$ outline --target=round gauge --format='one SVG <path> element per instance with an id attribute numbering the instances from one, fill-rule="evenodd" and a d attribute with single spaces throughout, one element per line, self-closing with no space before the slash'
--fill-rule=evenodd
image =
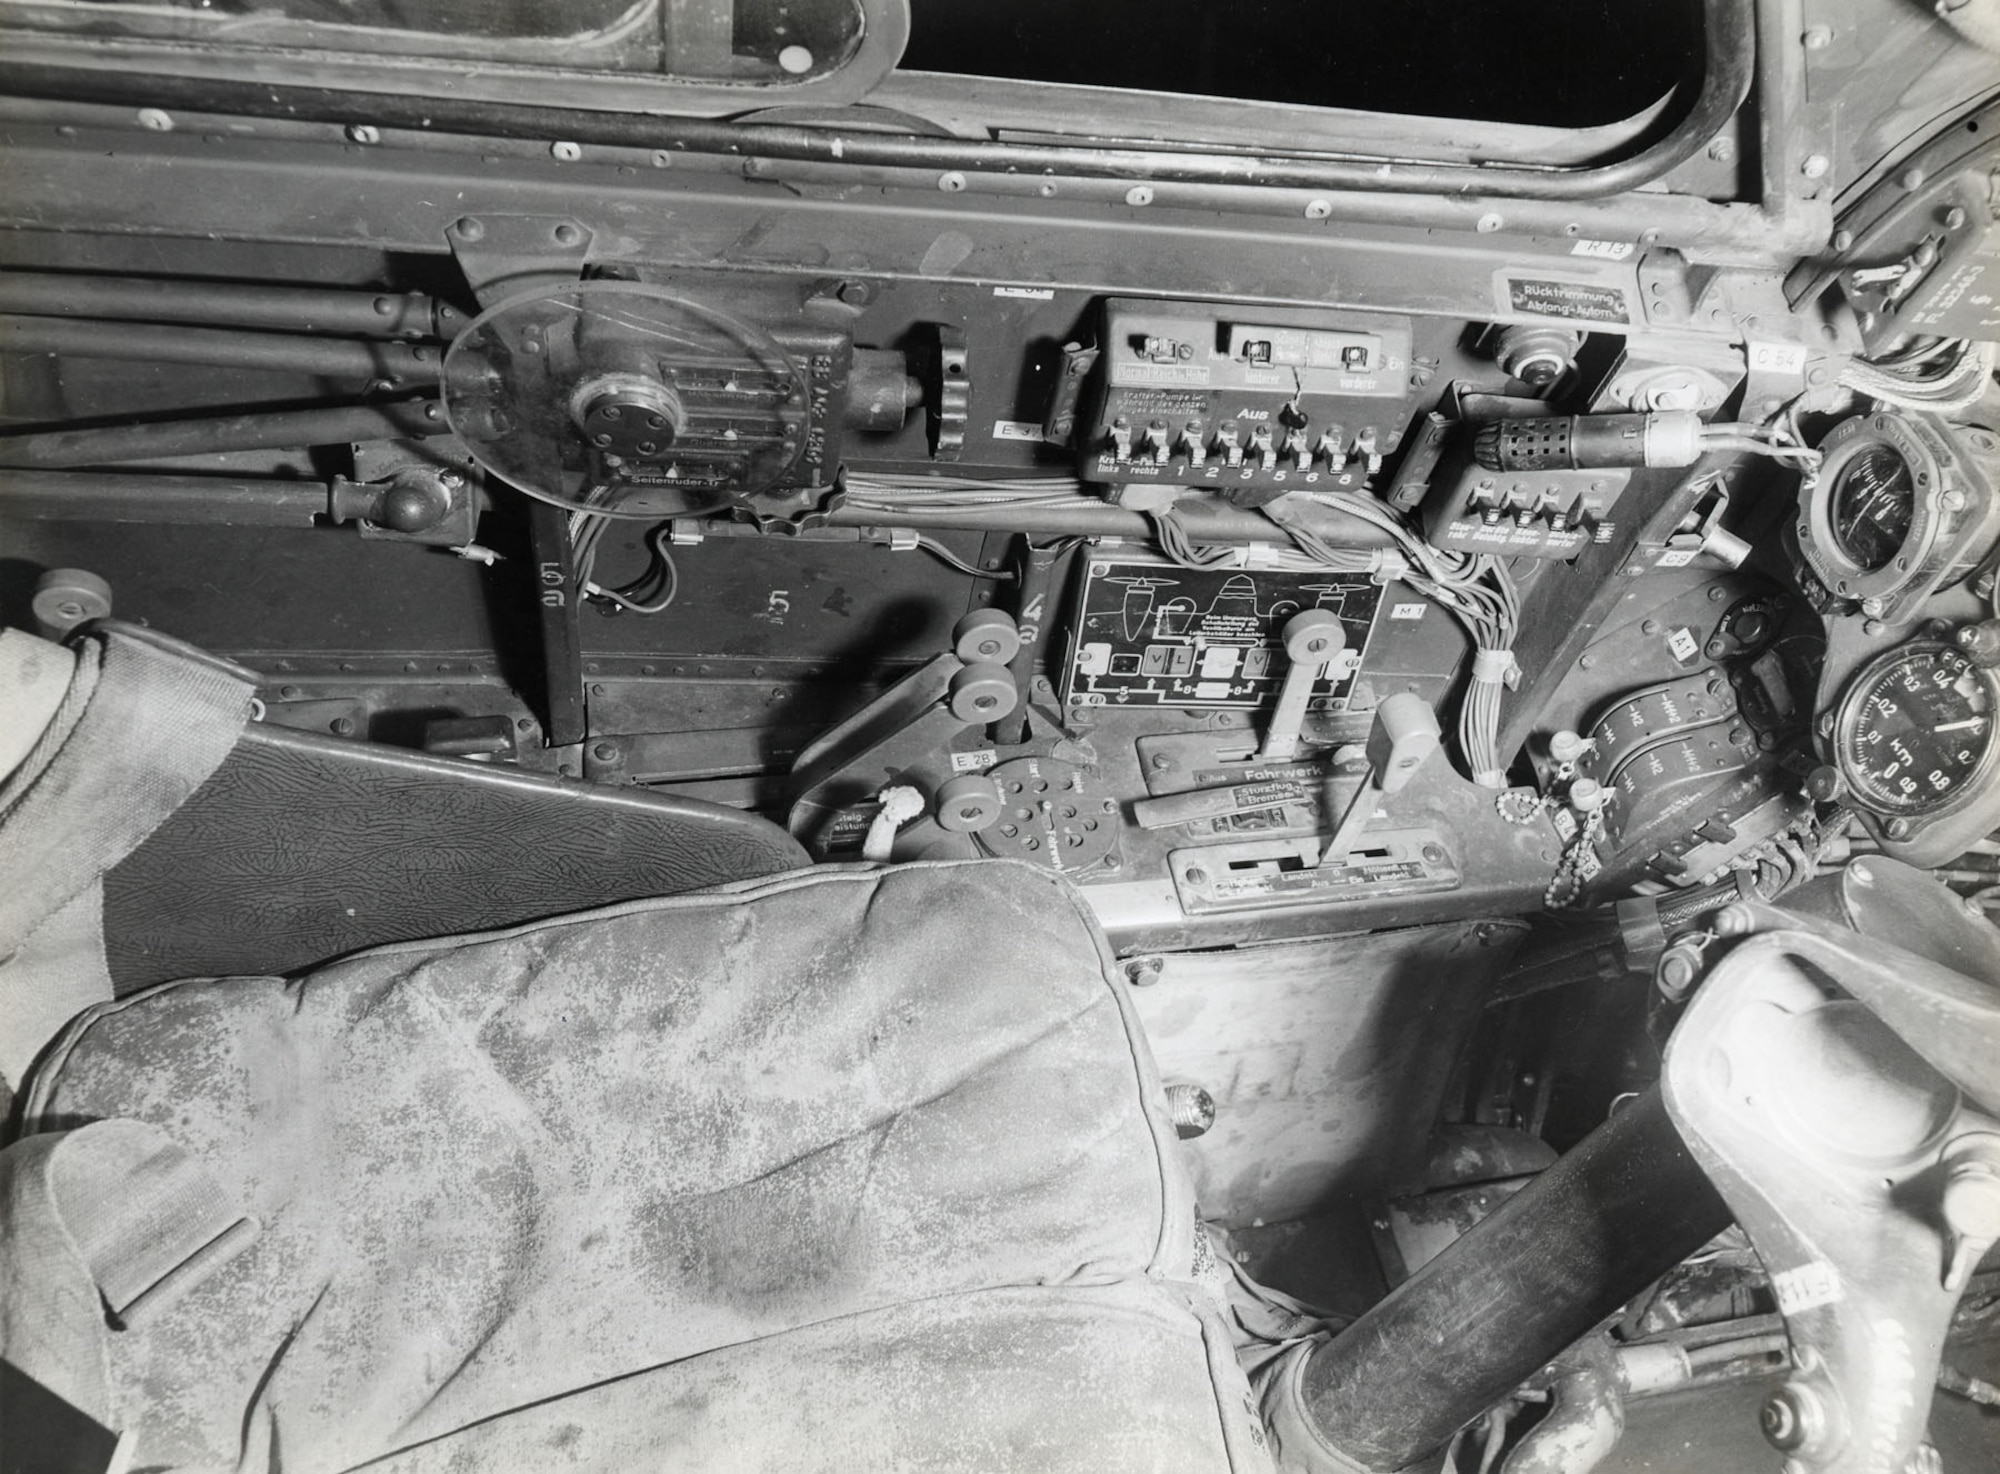
<path id="1" fill-rule="evenodd" d="M 794 360 L 760 328 L 655 286 L 597 280 L 533 290 L 499 303 L 474 320 L 454 340 L 444 362 L 443 393 L 448 422 L 483 468 L 533 497 L 609 515 L 656 519 L 717 509 L 781 485 L 800 465 L 811 439 L 809 382 Z"/>
<path id="2" fill-rule="evenodd" d="M 1915 514 L 1917 495 L 1914 470 L 1900 449 L 1888 442 L 1877 442 L 1867 445 L 1841 467 L 1830 489 L 1830 521 L 1835 544 L 1861 571 L 1871 573 L 1886 567 L 1907 542 Z"/>
<path id="3" fill-rule="evenodd" d="M 1862 669 L 1843 696 L 1836 723 L 1836 762 L 1861 805 L 1875 812 L 1904 817 L 1942 812 L 1963 802 L 1993 766 L 1996 752 L 1995 719 L 2000 693 L 1994 676 L 1949 645 L 1920 641 L 1877 658 Z"/>
<path id="4" fill-rule="evenodd" d="M 1965 554 L 1979 551 L 1967 539 L 1978 532 L 1982 502 L 1947 439 L 1915 417 L 1881 411 L 1852 417 L 1831 430 L 1819 446 L 1822 458 L 1816 472 L 1802 476 L 1797 530 L 1802 554 L 1822 587 L 1835 598 L 1876 605 L 1866 612 L 1897 623 L 1956 569 L 1967 568 Z"/>

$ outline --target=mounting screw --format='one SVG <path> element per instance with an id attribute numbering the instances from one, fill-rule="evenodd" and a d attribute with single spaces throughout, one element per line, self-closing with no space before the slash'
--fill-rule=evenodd
<path id="1" fill-rule="evenodd" d="M 353 719 L 344 716 L 334 719 L 330 724 L 330 730 L 335 734 L 343 737 L 352 735 L 356 729 L 356 725 Z"/>
<path id="2" fill-rule="evenodd" d="M 1129 984 L 1136 987 L 1149 986 L 1158 982 L 1163 970 L 1163 959 L 1157 956 L 1134 958 L 1124 964 L 1124 973 Z"/>
<path id="3" fill-rule="evenodd" d="M 379 144 L 381 137 L 380 130 L 373 125 L 361 124 L 351 124 L 346 127 L 345 134 L 349 141 L 357 144 L 370 145 Z"/>
<path id="4" fill-rule="evenodd" d="M 452 230 L 460 239 L 470 242 L 475 242 L 483 238 L 486 232 L 483 223 L 477 217 L 462 217 L 454 223 Z"/>
<path id="5" fill-rule="evenodd" d="M 553 227 L 551 234 L 553 239 L 557 244 L 565 246 L 575 246 L 583 240 L 584 232 L 579 226 L 568 222 L 562 222 Z"/>
<path id="6" fill-rule="evenodd" d="M 1897 183 L 1904 191 L 1914 191 L 1922 187 L 1926 179 L 1925 172 L 1919 167 L 1912 166 L 1901 172 L 1897 177 Z"/>
<path id="7" fill-rule="evenodd" d="M 1826 176 L 1830 168 L 1830 160 L 1824 155 L 1814 154 L 1806 157 L 1801 164 L 1801 174 L 1809 180 L 1817 180 Z"/>
<path id="8" fill-rule="evenodd" d="M 554 141 L 550 147 L 551 156 L 559 162 L 576 162 L 582 158 L 582 147 L 574 141 Z"/>
<path id="9" fill-rule="evenodd" d="M 1813 26 L 1805 32 L 1802 39 L 1807 50 L 1824 50 L 1830 45 L 1832 38 L 1831 28 L 1824 26 Z"/>
<path id="10" fill-rule="evenodd" d="M 599 742 L 592 747 L 592 755 L 598 762 L 607 763 L 615 761 L 619 756 L 620 751 L 617 744 L 609 742 Z"/>
<path id="11" fill-rule="evenodd" d="M 1908 838 L 1914 827 L 1911 821 L 1906 818 L 1895 818 L 1888 821 L 1884 828 L 1885 835 L 1893 840 L 1902 840 Z"/>
<path id="12" fill-rule="evenodd" d="M 1726 137 L 1717 137 L 1708 144 L 1706 151 L 1708 158 L 1717 162 L 1727 163 L 1734 160 L 1736 151 L 1733 140 Z"/>
<path id="13" fill-rule="evenodd" d="M 1962 206 L 1952 206 L 1943 213 L 1943 223 L 1947 229 L 1955 230 L 1962 229 L 1967 223 L 1969 216 Z"/>

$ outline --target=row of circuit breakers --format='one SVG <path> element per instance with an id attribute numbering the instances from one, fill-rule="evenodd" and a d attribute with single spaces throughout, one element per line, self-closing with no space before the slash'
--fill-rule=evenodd
<path id="1" fill-rule="evenodd" d="M 1250 508 L 1293 491 L 1357 491 L 1373 484 L 1388 455 L 1405 450 L 1392 481 L 1376 490 L 1395 511 L 1419 512 L 1431 543 L 1463 551 L 1565 559 L 1614 534 L 1610 514 L 1635 465 L 1690 464 L 1698 453 L 1699 420 L 1692 414 L 1551 415 L 1541 399 L 1470 395 L 1460 414 L 1416 413 L 1415 401 L 1436 366 L 1416 364 L 1409 320 L 1373 314 L 1261 309 L 1246 321 L 1227 321 L 1202 304 L 1113 299 L 1107 302 L 1075 433 L 1082 476 L 1122 501 L 1145 496 L 1148 487 L 1203 487 Z M 1521 331 L 1496 354 L 1510 378 L 1544 391 L 1573 373 L 1580 332 L 1544 327 Z"/>

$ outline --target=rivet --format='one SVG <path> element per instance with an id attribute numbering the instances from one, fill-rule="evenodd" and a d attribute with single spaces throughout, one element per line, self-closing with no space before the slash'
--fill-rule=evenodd
<path id="1" fill-rule="evenodd" d="M 364 145 L 374 145 L 380 142 L 380 130 L 373 125 L 361 124 L 353 124 L 346 127 L 345 135 L 351 142 Z"/>
<path id="2" fill-rule="evenodd" d="M 1125 198 L 1127 204 L 1137 207 L 1142 207 L 1152 204 L 1154 197 L 1154 191 L 1151 186 L 1141 184 L 1132 186 L 1127 192 Z"/>
<path id="3" fill-rule="evenodd" d="M 142 127 L 150 131 L 164 132 L 173 130 L 175 122 L 170 113 L 160 108 L 143 108 L 138 111 L 137 120 Z"/>
<path id="4" fill-rule="evenodd" d="M 582 158 L 582 147 L 574 141 L 554 141 L 550 147 L 551 156 L 560 162 L 575 162 Z"/>

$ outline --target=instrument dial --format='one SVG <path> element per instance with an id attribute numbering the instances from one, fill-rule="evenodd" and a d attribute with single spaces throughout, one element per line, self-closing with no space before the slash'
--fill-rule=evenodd
<path id="1" fill-rule="evenodd" d="M 1894 446 L 1885 442 L 1868 446 L 1841 469 L 1831 492 L 1831 521 L 1834 538 L 1840 550 L 1864 572 L 1872 573 L 1887 566 L 1908 540 L 1916 509 L 1915 473 L 1906 457 Z"/>
<path id="2" fill-rule="evenodd" d="M 1996 687 L 1994 677 L 1953 647 L 1924 641 L 1889 653 L 1864 667 L 1843 697 L 1836 726 L 1837 762 L 1858 800 L 1870 810 L 1899 817 L 1923 816 L 1956 807 L 1991 770 L 1995 755 Z"/>

